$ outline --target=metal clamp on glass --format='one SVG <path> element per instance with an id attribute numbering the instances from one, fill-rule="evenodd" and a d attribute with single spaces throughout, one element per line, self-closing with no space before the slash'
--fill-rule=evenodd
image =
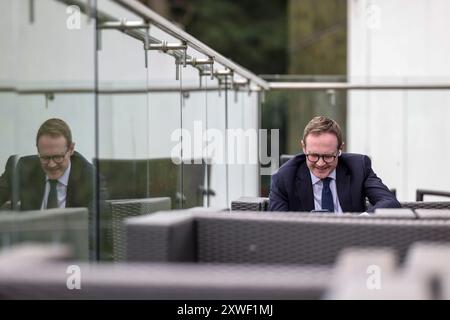
<path id="1" fill-rule="evenodd" d="M 210 57 L 206 59 L 197 59 L 197 64 L 208 65 L 209 63 L 210 67 L 209 70 L 206 68 L 198 68 L 199 70 L 200 81 L 202 76 L 210 76 L 212 81 L 214 78 L 214 58 Z M 204 62 L 198 63 L 199 60 Z"/>
<path id="2" fill-rule="evenodd" d="M 124 19 L 117 21 L 108 21 L 100 23 L 97 24 L 97 29 L 114 29 L 119 30 L 142 29 L 148 29 L 150 25 L 146 22 L 142 21 L 128 21 L 124 17 Z"/>
<path id="3" fill-rule="evenodd" d="M 233 70 L 226 68 L 228 69 L 216 70 L 214 73 L 215 77 L 218 79 L 219 87 L 222 85 L 224 85 L 227 89 L 229 85 L 231 87 L 233 81 L 232 78 L 234 73 Z M 231 77 L 230 79 L 228 78 Z M 230 80 L 231 78 L 231 82 Z"/>
<path id="4" fill-rule="evenodd" d="M 244 88 L 248 87 L 249 83 L 250 83 L 249 79 L 241 79 L 237 80 L 233 80 L 232 83 L 232 87 L 236 90 L 238 90 L 240 88 Z"/>
<path id="5" fill-rule="evenodd" d="M 182 60 L 185 67 L 186 63 L 187 55 L 186 51 L 187 49 L 187 45 L 185 42 L 181 43 L 168 43 L 167 41 L 163 41 L 160 43 L 153 43 L 148 46 L 147 50 L 159 50 L 165 53 L 170 50 L 175 52 L 176 74 L 176 80 L 179 80 L 179 68 L 180 60 Z M 176 50 L 183 50 L 183 53 L 176 52 Z"/>
<path id="6" fill-rule="evenodd" d="M 159 50 L 165 52 L 166 52 L 169 50 L 187 50 L 187 45 L 182 43 L 168 43 L 167 41 L 163 41 L 160 43 L 154 43 L 150 44 L 148 50 Z"/>
<path id="7" fill-rule="evenodd" d="M 213 68 L 214 60 L 211 58 L 197 58 L 193 57 L 188 60 L 186 60 L 186 64 L 194 67 L 198 69 L 199 71 L 199 75 L 200 87 L 202 86 L 201 77 L 205 75 L 211 75 L 211 79 L 213 79 Z M 202 66 L 209 65 L 210 65 L 210 70 L 209 72 L 205 71 L 208 70 Z"/>

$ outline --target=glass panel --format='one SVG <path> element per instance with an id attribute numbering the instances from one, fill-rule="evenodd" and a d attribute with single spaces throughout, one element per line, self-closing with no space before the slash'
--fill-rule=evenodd
<path id="1" fill-rule="evenodd" d="M 257 136 L 260 132 L 259 127 L 258 111 L 260 107 L 258 97 L 259 93 L 254 91 L 248 91 L 244 89 L 238 93 L 238 103 L 240 106 L 242 117 L 242 129 L 249 134 L 245 136 L 246 144 L 244 145 L 246 157 L 246 161 L 242 167 L 243 173 L 243 185 L 241 194 L 238 196 L 259 196 L 259 181 L 260 177 L 259 166 L 259 149 L 258 144 L 253 143 L 254 138 L 250 138 L 253 130 Z"/>
<path id="2" fill-rule="evenodd" d="M 159 51 L 149 51 L 148 55 L 149 63 L 148 73 L 150 92 L 148 97 L 149 101 L 149 130 L 148 177 L 149 197 L 164 197 L 170 199 L 172 209 L 182 208 L 181 193 L 181 168 L 177 163 L 181 156 L 181 148 L 179 130 L 181 127 L 181 95 L 180 90 L 182 83 L 182 79 L 181 72 L 178 80 L 176 74 L 176 65 L 174 57 L 166 53 Z M 156 27 L 152 26 L 150 30 L 152 36 L 161 41 L 166 41 L 169 43 L 178 43 L 180 42 Z"/>
<path id="3" fill-rule="evenodd" d="M 229 197 L 230 201 L 235 200 L 244 195 L 243 191 L 245 187 L 244 165 L 248 160 L 248 148 L 246 148 L 246 134 L 248 133 L 251 141 L 254 136 L 254 140 L 253 144 L 256 145 L 257 140 L 257 136 L 255 131 L 244 132 L 242 129 L 244 128 L 244 119 L 243 114 L 244 110 L 241 103 L 239 103 L 239 92 L 230 88 L 227 92 L 228 114 L 227 146 L 228 162 L 228 182 L 230 186 L 229 191 Z"/>
<path id="4" fill-rule="evenodd" d="M 38 1 L 1 1 L 0 10 L 5 14 L 0 31 L 0 40 L 6 50 L 1 50 L 0 81 L 6 89 L 2 89 L 0 110 L 2 122 L 0 162 L 5 171 L 0 182 L 1 204 L 5 209 L 13 207 L 29 213 L 2 213 L 0 219 L 1 246 L 6 247 L 16 242 L 39 242 L 66 243 L 72 246 L 76 257 L 82 259 L 95 258 L 94 220 L 96 204 L 93 160 L 95 153 L 95 106 L 94 83 L 94 22 L 63 4 L 52 0 Z M 87 209 L 40 211 L 53 205 L 60 208 L 83 207 Z M 68 126 L 72 137 L 58 120 L 45 121 L 52 118 L 62 119 Z M 45 126 L 36 144 L 36 138 L 39 128 L 46 122 Z M 39 160 L 38 153 L 47 157 L 52 156 L 47 162 Z M 48 179 L 55 180 L 55 189 L 51 189 Z M 78 61 L 74 65 L 67 61 Z M 61 156 L 59 162 L 55 156 Z M 5 205 L 5 201 L 13 202 Z"/>
<path id="5" fill-rule="evenodd" d="M 226 130 L 225 122 L 227 93 L 223 87 L 219 88 L 217 79 L 211 80 L 205 76 L 205 82 L 208 87 L 206 109 L 206 133 L 205 140 L 207 141 L 206 150 L 208 161 L 211 161 L 210 174 L 210 189 L 216 194 L 210 200 L 210 206 L 220 208 L 228 208 L 229 204 L 229 191 L 227 178 L 228 172 L 226 161 Z M 224 68 L 215 63 L 214 69 L 220 69 Z"/>
<path id="6" fill-rule="evenodd" d="M 183 174 L 183 208 L 203 206 L 203 191 L 205 188 L 206 162 L 204 161 L 203 134 L 205 127 L 205 92 L 199 91 L 184 91 L 183 96 Z"/>
<path id="7" fill-rule="evenodd" d="M 190 65 L 185 68 L 181 68 L 183 83 L 182 108 L 183 157 L 182 172 L 183 177 L 182 182 L 183 208 L 200 207 L 207 205 L 207 198 L 204 199 L 204 192 L 206 189 L 207 176 L 208 172 L 205 144 L 203 139 L 207 124 L 206 117 L 206 90 L 208 83 L 203 75 L 200 85 L 200 78 L 199 71 Z M 204 59 L 193 50 L 188 50 L 188 55 L 193 58 L 198 59 Z"/>
<path id="8" fill-rule="evenodd" d="M 249 91 L 246 85 L 242 85 L 242 80 L 235 75 L 233 79 L 233 84 L 227 92 L 228 114 L 227 146 L 228 158 L 229 180 L 229 194 L 230 202 L 244 196 L 252 196 L 254 197 L 259 195 L 258 186 L 259 177 L 258 136 L 259 132 L 258 127 L 258 104 L 257 93 Z M 261 139 L 265 138 L 264 134 Z"/>
<path id="9" fill-rule="evenodd" d="M 99 134 L 98 151 L 98 165 L 101 178 L 105 180 L 107 188 L 107 199 L 104 210 L 101 214 L 101 260 L 121 260 L 125 258 L 124 235 L 122 224 L 124 219 L 131 215 L 139 214 L 138 202 L 131 202 L 128 212 L 119 200 L 144 199 L 149 197 L 148 178 L 149 130 L 149 109 L 147 88 L 148 80 L 143 42 L 119 30 L 111 29 L 101 30 L 98 54 L 99 110 L 98 130 Z M 122 10 L 109 2 L 101 1 L 98 9 L 119 19 L 126 18 L 130 21 L 141 20 Z"/>

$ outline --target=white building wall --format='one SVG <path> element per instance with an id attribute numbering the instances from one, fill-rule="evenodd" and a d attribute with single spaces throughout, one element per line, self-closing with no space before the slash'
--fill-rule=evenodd
<path id="1" fill-rule="evenodd" d="M 374 170 L 390 188 L 396 188 L 399 200 L 414 201 L 416 188 L 450 191 L 450 175 L 444 164 L 450 162 L 450 130 L 447 124 L 450 119 L 450 90 L 426 90 L 369 91 L 349 91 L 348 100 L 348 151 L 368 154 L 372 160 Z M 445 0 L 348 0 L 348 68 L 349 80 L 354 83 L 450 83 L 450 44 L 448 40 L 450 2 Z"/>

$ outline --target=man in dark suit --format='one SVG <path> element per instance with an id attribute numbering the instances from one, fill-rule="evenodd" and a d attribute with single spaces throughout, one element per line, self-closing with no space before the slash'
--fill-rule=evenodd
<path id="1" fill-rule="evenodd" d="M 17 161 L 17 157 L 12 156 L 8 159 L 5 170 L 0 179 L 0 206 L 7 201 L 11 201 L 11 207 L 23 210 L 35 210 L 51 208 L 80 207 L 87 207 L 92 214 L 95 204 L 95 195 L 94 191 L 95 177 L 94 167 L 80 154 L 74 150 L 75 144 L 72 140 L 70 128 L 62 119 L 49 119 L 42 124 L 37 133 L 36 140 L 38 155 L 34 155 L 22 157 Z"/>
<path id="2" fill-rule="evenodd" d="M 269 207 L 269 211 L 300 211 L 325 210 L 338 213 L 347 212 L 372 212 L 378 208 L 399 208 L 400 204 L 395 197 L 376 175 L 372 169 L 370 159 L 365 155 L 346 153 L 342 153 L 343 144 L 340 126 L 333 120 L 325 117 L 314 117 L 305 128 L 303 138 L 301 142 L 303 153 L 296 156 L 284 164 L 272 177 Z M 366 196 L 373 206 L 366 210 Z"/>

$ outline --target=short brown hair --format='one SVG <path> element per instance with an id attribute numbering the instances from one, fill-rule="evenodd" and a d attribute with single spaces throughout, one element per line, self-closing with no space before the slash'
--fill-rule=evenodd
<path id="1" fill-rule="evenodd" d="M 338 149 L 340 149 L 343 143 L 342 138 L 342 133 L 341 129 L 339 125 L 335 120 L 322 116 L 317 116 L 312 119 L 306 126 L 304 130 L 303 137 L 303 142 L 306 146 L 306 137 L 310 134 L 314 135 L 318 135 L 324 133 L 330 133 L 334 134 L 337 138 L 338 142 Z"/>
<path id="2" fill-rule="evenodd" d="M 54 137 L 63 136 L 66 140 L 68 148 L 72 145 L 72 136 L 71 131 L 67 123 L 60 119 L 56 118 L 52 118 L 45 121 L 40 127 L 37 133 L 36 140 L 36 146 L 38 146 L 38 141 L 40 137 L 44 135 L 48 135 Z"/>

